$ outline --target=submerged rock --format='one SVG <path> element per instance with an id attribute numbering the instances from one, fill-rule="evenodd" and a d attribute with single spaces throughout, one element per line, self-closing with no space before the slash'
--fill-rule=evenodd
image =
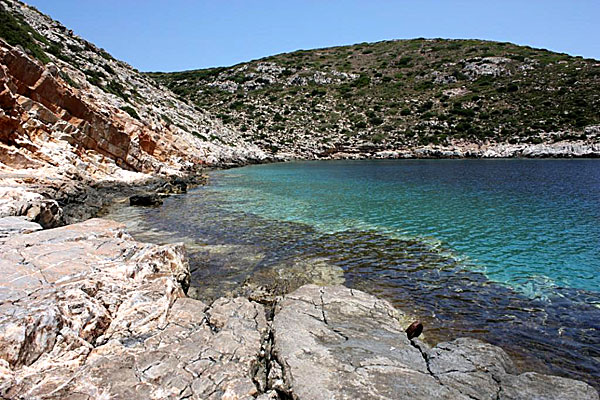
<path id="1" fill-rule="evenodd" d="M 321 286 L 339 285 L 345 283 L 344 272 L 341 267 L 333 265 L 322 259 L 311 260 L 297 260 L 290 265 L 282 264 L 267 267 L 258 270 L 245 281 L 240 293 L 257 302 L 273 304 L 279 296 L 286 294 L 295 290 L 306 284 L 313 284 Z"/>

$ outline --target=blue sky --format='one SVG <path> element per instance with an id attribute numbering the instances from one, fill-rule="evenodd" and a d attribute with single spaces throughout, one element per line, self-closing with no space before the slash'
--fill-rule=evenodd
<path id="1" fill-rule="evenodd" d="M 379 40 L 425 37 L 472 38 L 506 41 L 600 59 L 600 0 L 455 0 L 371 1 L 311 0 L 300 1 L 290 0 L 221 0 L 203 1 L 179 0 L 25 0 L 79 34 L 142 71 L 172 71 L 229 65 L 283 52 Z"/>

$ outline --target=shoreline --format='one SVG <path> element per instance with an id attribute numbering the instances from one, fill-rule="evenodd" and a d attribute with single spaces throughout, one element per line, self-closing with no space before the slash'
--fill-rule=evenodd
<path id="1" fill-rule="evenodd" d="M 257 361 L 253 361 L 249 364 L 243 364 L 243 369 L 247 371 L 252 376 L 253 388 L 248 389 L 250 386 L 245 387 L 248 393 L 253 393 L 252 396 L 267 395 L 272 397 L 264 397 L 265 399 L 269 398 L 274 399 L 285 399 L 287 395 L 294 394 L 300 396 L 296 398 L 312 398 L 313 393 L 308 389 L 304 388 L 308 386 L 307 382 L 311 382 L 315 377 L 309 374 L 305 376 L 306 382 L 298 382 L 294 380 L 298 376 L 303 376 L 304 372 L 303 362 L 299 361 L 291 361 L 288 359 L 281 359 L 281 352 L 288 351 L 291 353 L 286 357 L 292 357 L 293 360 L 293 351 L 289 348 L 295 344 L 286 342 L 286 336 L 290 334 L 287 334 L 279 338 L 279 342 L 277 342 L 280 347 L 276 351 L 269 353 L 270 355 L 266 357 L 262 356 L 257 356 L 257 359 L 261 359 L 257 368 Z M 510 361 L 502 361 L 502 363 L 509 363 L 507 364 L 500 364 L 504 370 L 500 369 L 498 373 L 503 375 L 513 376 L 518 378 L 509 378 L 520 380 L 527 379 L 527 385 L 531 386 L 532 390 L 540 390 L 547 391 L 556 390 L 556 388 L 560 388 L 560 390 L 570 390 L 574 388 L 578 391 L 576 396 L 592 396 L 590 397 L 581 397 L 594 399 L 595 390 L 593 389 L 589 390 L 587 386 L 580 386 L 580 384 L 565 378 L 552 377 L 544 378 L 539 377 L 545 377 L 545 375 L 534 374 L 534 376 L 525 375 L 515 375 L 516 369 L 506 354 L 499 348 L 482 342 L 474 341 L 469 342 L 467 339 L 457 339 L 452 342 L 438 344 L 436 347 L 430 347 L 426 344 L 418 339 L 414 339 L 413 341 L 408 341 L 407 345 L 414 349 L 418 350 L 422 356 L 423 360 L 427 361 L 431 354 L 440 354 L 438 348 L 443 349 L 450 348 L 454 349 L 448 354 L 459 354 L 462 352 L 466 351 L 474 357 L 481 357 L 482 346 L 488 346 L 486 351 L 490 351 L 495 354 L 499 354 L 500 359 L 507 359 Z M 105 182 L 98 185 L 90 185 L 86 190 L 92 190 L 95 195 L 108 195 L 100 208 L 99 209 L 97 203 L 80 205 L 85 211 L 81 215 L 85 215 L 85 212 L 93 212 L 92 217 L 96 215 L 102 215 L 102 211 L 103 209 L 116 201 L 118 197 L 123 198 L 139 193 L 158 193 L 164 185 L 170 182 L 174 179 L 182 179 L 192 184 L 203 184 L 203 182 L 198 183 L 198 177 L 203 177 L 204 173 L 217 170 L 234 168 L 220 166 L 207 169 L 203 169 L 201 173 L 188 176 L 183 178 L 179 176 L 176 178 L 172 177 L 163 177 L 157 178 L 155 177 L 149 181 L 145 181 L 142 183 L 133 184 L 121 182 L 114 185 L 114 182 Z M 265 306 L 246 298 L 237 298 L 231 299 L 231 309 L 227 312 L 236 313 L 240 312 L 240 307 L 249 307 L 245 304 L 250 304 L 251 309 L 255 309 L 260 306 L 264 308 L 264 312 L 267 318 L 265 321 L 265 327 L 261 329 L 257 336 L 261 339 L 257 342 L 259 347 L 251 351 L 257 354 L 264 354 L 266 348 L 270 348 L 272 349 L 276 347 L 274 340 L 277 330 L 273 330 L 272 326 L 275 324 L 274 315 L 281 311 L 276 311 L 282 304 L 295 303 L 296 292 L 286 294 L 282 297 L 277 297 L 273 304 Z M 346 290 L 352 293 L 353 289 L 340 288 L 338 289 L 328 287 L 315 289 L 302 287 L 303 288 L 298 289 L 301 293 L 308 290 L 312 294 L 308 294 L 309 298 L 317 296 L 317 299 L 325 293 L 329 293 L 330 290 L 337 294 L 331 297 L 331 301 L 335 304 L 340 301 L 347 302 L 352 299 L 340 300 L 344 296 L 343 291 Z M 457 382 L 452 381 L 449 383 L 439 384 L 439 377 L 435 373 L 427 372 L 434 377 L 435 385 L 440 385 L 445 390 L 456 390 L 455 395 L 464 395 L 463 383 L 456 387 Z M 319 332 L 323 329 L 330 329 L 327 328 L 329 321 L 324 307 L 321 313 L 322 322 L 326 327 L 312 327 L 311 323 L 306 321 L 303 323 L 307 325 L 310 333 L 312 328 L 317 330 L 315 332 Z M 292 320 L 286 319 L 284 324 L 282 321 L 277 327 L 280 331 L 287 332 L 290 326 L 294 326 L 292 321 L 297 321 L 300 317 L 297 315 L 290 319 Z M 3 238 L 0 244 L 11 240 L 11 237 L 22 238 L 18 240 L 25 240 L 30 235 L 36 235 L 36 233 L 27 233 L 19 232 L 16 236 L 12 235 L 8 237 L 8 239 Z M 353 321 L 358 318 L 357 315 L 353 314 L 349 316 L 342 313 L 340 317 L 344 322 L 342 326 Z M 66 229 L 67 231 L 73 229 L 78 229 L 78 225 L 82 224 L 86 224 L 86 222 L 71 224 L 67 224 L 57 229 Z M 297 368 L 301 368 L 290 376 L 290 371 L 285 368 L 293 368 L 287 365 L 291 362 L 292 363 L 297 362 Z M 551 379 L 553 388 L 551 390 L 546 384 L 542 385 L 540 379 L 544 380 Z M 163 269 L 164 261 L 163 259 L 162 261 L 154 262 L 159 271 Z M 396 329 L 397 340 L 406 340 L 401 338 L 403 328 L 399 330 L 396 326 Z M 398 379 L 398 372 L 396 368 L 391 372 L 386 370 L 385 374 L 391 373 L 395 378 L 393 379 Z M 230 301 L 223 298 L 218 298 L 211 307 L 215 307 L 215 304 L 220 304 L 223 302 Z M 41 234 L 49 234 L 55 229 L 45 229 L 38 232 Z M 28 386 L 28 384 L 21 385 L 19 390 L 29 390 L 33 387 Z M 336 332 L 341 328 L 334 328 L 331 334 L 339 338 L 340 334 Z M 369 295 L 363 293 L 364 296 L 370 296 L 373 300 L 367 298 L 363 299 L 368 302 L 373 301 L 380 301 Z M 184 277 L 179 284 L 179 290 L 183 290 L 185 287 L 185 283 L 182 286 L 182 282 L 186 281 Z M 210 318 L 205 316 L 201 319 L 211 326 Z M 363 382 L 360 387 L 357 387 L 356 390 L 362 391 L 367 383 Z M 183 265 L 188 265 L 188 261 L 183 259 L 177 262 Z M 295 309 L 289 310 L 283 314 L 292 313 L 293 316 L 297 312 Z M 456 355 L 451 355 L 452 363 L 459 363 L 457 359 L 455 359 Z M 493 386 L 493 390 L 499 390 L 500 387 L 504 387 L 499 382 L 497 386 Z M 300 331 L 304 328 L 308 328 L 305 326 L 296 326 L 295 331 Z M 316 359 L 312 361 L 316 366 L 323 361 L 319 359 Z M 56 354 L 52 355 L 50 354 L 56 350 L 50 350 L 50 351 L 46 357 L 56 357 Z M 189 269 L 182 274 L 188 276 L 187 280 L 189 286 Z M 278 371 L 274 377 L 268 378 L 272 371 Z M 479 396 L 483 394 L 476 391 L 469 395 Z M 406 315 L 394 309 L 397 314 L 399 312 L 402 317 L 397 317 L 400 318 L 406 318 Z M 480 362 L 484 363 L 493 362 L 484 357 L 484 359 Z M 303 397 L 297 394 L 302 392 L 308 390 L 304 395 L 309 397 Z M 84 221 L 88 221 L 87 223 L 98 220 L 84 218 Z M 304 300 L 299 303 L 295 304 L 294 307 L 302 306 Z M 220 388 L 214 390 L 221 390 L 222 393 L 226 393 L 227 389 Z M 385 379 L 380 376 L 379 377 L 371 376 L 371 379 Z M 121 284 L 128 285 L 128 279 L 126 278 Z M 6 366 L 4 366 L 4 371 L 0 371 L 0 378 L 2 377 L 1 373 L 6 373 Z M 327 353 L 331 350 L 323 349 L 318 351 Z M 19 374 L 21 370 L 13 370 L 12 373 Z M 81 367 L 82 368 L 87 369 L 88 367 L 84 362 Z M 37 384 L 35 387 L 39 389 L 45 386 Z M 194 332 L 196 328 L 190 327 L 190 332 Z M 473 377 L 463 377 L 460 379 L 473 379 Z M 237 166 L 245 166 L 257 163 L 247 163 L 247 164 Z M 78 197 L 72 199 L 76 205 Z M 40 364 L 40 368 L 45 368 L 46 364 Z M 158 390 L 158 388 L 163 387 L 160 385 L 151 390 Z M 404 319 L 404 324 L 407 325 L 409 320 Z M 465 369 L 463 373 L 468 375 L 468 369 Z M 173 284 L 167 284 L 167 290 L 172 291 L 168 288 Z M 319 348 L 316 344 L 311 342 L 310 346 L 316 346 Z M 177 298 L 188 299 L 182 295 Z M 119 233 L 118 236 L 126 235 L 126 233 Z M 504 390 L 510 391 L 510 387 L 506 387 Z M 112 349 L 108 349 L 109 353 L 115 351 Z M 406 360 L 400 360 L 401 364 L 406 362 Z M 494 380 L 494 374 L 492 374 L 490 379 Z M 373 321 L 372 324 L 376 324 L 380 321 Z M 36 241 L 32 241 L 31 244 L 36 245 Z M 350 335 L 354 335 L 356 334 L 353 330 Z M 362 293 L 356 290 L 354 290 L 354 293 Z M 149 306 L 151 311 L 155 306 Z M 52 379 L 61 379 L 61 377 L 55 377 Z M 335 343 L 339 339 L 332 339 Z M 50 361 L 48 359 L 44 359 L 46 363 Z M 163 286 L 159 291 L 165 290 Z M 196 302 L 197 300 L 190 300 L 190 302 Z M 118 317 L 113 316 L 113 319 L 118 319 Z M 347 331 L 341 335 L 347 335 Z M 55 349 L 55 346 L 49 346 L 53 349 Z M 86 388 L 87 392 L 92 389 Z M 84 383 L 80 382 L 78 384 L 84 385 Z M 522 393 L 516 391 L 520 396 Z M 188 313 L 192 310 L 187 310 L 186 313 Z M 256 377 L 260 375 L 263 377 L 258 378 Z M 68 278 L 67 282 L 73 278 Z M 115 353 L 111 357 L 115 358 Z M 419 362 L 414 360 L 413 360 L 410 362 Z M 518 390 L 523 390 L 520 386 Z M 167 192 L 162 194 L 166 196 Z M 165 245 L 169 247 L 174 245 Z M 395 320 L 400 322 L 399 318 Z M 308 335 L 314 335 L 314 332 Z M 567 391 L 562 393 L 571 393 Z M 172 304 L 176 304 L 177 300 Z M 25 310 L 29 309 L 25 306 Z M 122 339 L 126 341 L 130 339 Z M 533 379 L 533 383 L 529 381 Z M 108 384 L 106 380 L 104 384 Z M 339 388 L 335 390 L 343 390 Z M 185 300 L 187 305 L 188 300 Z M 385 302 L 390 307 L 389 303 Z M 96 350 L 92 349 L 93 353 Z M 231 369 L 231 366 L 226 367 Z M 556 378 L 560 381 L 555 381 Z M 93 390 L 98 390 L 98 387 Z M 0 334 L 0 341 L 2 337 Z M 367 346 L 370 348 L 371 344 Z M 68 201 L 66 204 L 70 204 Z M 203 307 L 207 307 L 205 304 Z M 461 342 L 465 340 L 467 342 Z"/>
<path id="2" fill-rule="evenodd" d="M 132 180 L 118 178 L 111 178 L 95 181 L 88 177 L 62 173 L 57 169 L 43 170 L 30 169 L 4 170 L 0 175 L 0 217 L 9 216 L 27 216 L 28 220 L 41 223 L 44 228 L 56 227 L 78 222 L 103 214 L 103 208 L 107 207 L 118 197 L 127 197 L 137 194 L 160 192 L 162 187 L 175 181 L 182 181 L 191 187 L 201 184 L 208 172 L 219 170 L 227 170 L 249 166 L 275 163 L 347 160 L 469 160 L 500 160 L 505 159 L 560 160 L 583 159 L 595 160 L 600 157 L 600 151 L 597 156 L 581 155 L 543 157 L 518 155 L 502 157 L 498 156 L 428 156 L 384 157 L 357 157 L 295 158 L 282 159 L 272 158 L 214 165 L 205 165 L 198 171 L 165 175 L 142 174 Z M 169 189 L 161 194 L 169 195 Z M 37 209 L 32 213 L 31 208 Z"/>
<path id="3" fill-rule="evenodd" d="M 141 240 L 148 240 L 152 241 L 160 239 L 160 231 L 166 231 L 165 235 L 169 236 L 169 241 L 180 240 L 189 232 L 190 236 L 190 253 L 197 253 L 197 260 L 196 265 L 221 265 L 221 261 L 228 265 L 236 265 L 236 259 L 242 261 L 246 259 L 241 256 L 232 256 L 232 252 L 241 253 L 246 252 L 248 258 L 256 257 L 258 254 L 267 255 L 266 258 L 272 260 L 274 256 L 280 262 L 270 262 L 267 264 L 261 263 L 263 269 L 256 273 L 258 278 L 248 278 L 242 277 L 238 279 L 238 272 L 235 273 L 236 278 L 223 277 L 224 282 L 243 282 L 242 287 L 239 291 L 232 291 L 237 295 L 248 297 L 245 291 L 247 289 L 246 282 L 264 284 L 264 277 L 272 276 L 274 280 L 288 275 L 279 266 L 285 264 L 280 260 L 291 260 L 285 257 L 285 253 L 280 253 L 274 254 L 271 247 L 276 248 L 276 243 L 277 238 L 262 232 L 271 230 L 282 233 L 281 241 L 287 242 L 287 235 L 282 232 L 293 232 L 288 237 L 297 237 L 302 239 L 298 240 L 303 243 L 310 242 L 313 237 L 320 238 L 310 234 L 306 237 L 301 228 L 287 227 L 287 223 L 279 224 L 267 224 L 263 229 L 258 227 L 262 218 L 257 218 L 255 222 L 243 223 L 249 219 L 242 220 L 243 216 L 241 213 L 239 217 L 229 217 L 227 212 L 223 213 L 216 213 L 216 208 L 212 206 L 206 207 L 206 205 L 218 204 L 218 200 L 224 196 L 211 196 L 206 201 L 199 197 L 194 201 L 191 197 L 188 202 L 182 198 L 172 200 L 169 204 L 164 211 L 150 210 L 146 212 L 142 210 L 139 217 L 141 225 L 131 228 L 131 232 L 140 232 L 141 236 L 135 236 Z M 568 367 L 566 372 L 557 367 L 558 364 L 554 364 L 554 367 L 546 369 L 543 365 L 549 360 L 548 354 L 544 355 L 539 354 L 536 359 L 535 352 L 522 351 L 522 342 L 519 346 L 519 336 L 532 337 L 529 327 L 525 330 L 526 334 L 521 330 L 515 333 L 512 340 L 499 339 L 496 333 L 502 331 L 503 327 L 497 326 L 492 324 L 488 327 L 493 331 L 488 334 L 480 334 L 474 333 L 473 335 L 481 340 L 486 340 L 486 336 L 490 336 L 487 341 L 504 348 L 509 351 L 514 360 L 520 360 L 519 363 L 527 370 L 532 370 L 547 373 L 552 369 L 554 369 L 553 373 L 557 373 L 563 376 L 570 376 Z M 540 347 L 544 347 L 541 343 L 548 344 L 548 342 L 554 343 L 561 342 L 565 345 L 568 341 L 567 337 L 561 339 L 557 337 L 554 341 L 550 340 L 543 340 L 546 334 L 552 334 L 556 331 L 549 327 L 555 327 L 559 329 L 560 325 L 555 325 L 561 321 L 556 318 L 557 311 L 554 307 L 550 307 L 547 312 L 555 317 L 549 318 L 551 322 L 548 323 L 548 327 L 536 329 L 531 330 L 539 331 L 540 337 Z M 208 212 L 206 215 L 211 215 L 213 219 L 222 218 L 228 221 L 225 225 L 211 222 L 202 223 L 203 217 L 189 219 L 183 218 L 178 218 L 177 213 L 180 204 L 183 214 L 189 215 L 192 210 L 197 210 L 200 216 Z M 353 285 L 352 288 L 366 291 L 381 296 L 387 300 L 398 299 L 403 299 L 392 303 L 401 310 L 409 311 L 414 308 L 411 306 L 403 306 L 404 297 L 394 297 L 390 291 L 387 295 L 378 294 L 377 290 L 373 291 L 365 285 L 359 286 Z M 444 326 L 447 329 L 454 330 L 446 324 L 438 324 L 432 325 L 432 321 L 426 319 L 424 322 L 428 325 L 428 330 L 434 330 L 437 337 L 435 340 L 444 341 L 465 335 L 465 333 L 447 334 L 439 333 L 440 326 Z M 422 310 L 413 314 L 419 316 L 428 315 L 430 311 L 440 315 L 444 315 L 443 320 L 448 318 L 452 312 L 449 312 L 448 307 L 452 307 L 453 302 L 448 302 L 444 305 L 440 303 L 437 310 Z M 237 232 L 243 233 L 253 226 L 259 228 L 255 230 L 257 236 L 254 240 L 250 238 L 246 239 L 241 239 L 241 242 L 235 239 Z M 305 261 L 313 259 L 307 253 L 303 253 L 293 260 L 298 260 L 298 265 L 306 265 L 307 270 L 313 270 L 308 266 L 312 264 Z M 488 290 L 482 292 L 481 304 L 499 297 L 503 295 L 494 296 L 492 287 Z M 470 326 L 471 329 L 485 329 L 485 326 L 478 324 L 477 318 L 472 318 L 466 317 L 465 321 L 472 321 L 467 325 L 462 325 L 463 327 Z M 196 279 L 202 280 L 209 279 L 212 284 L 218 284 L 220 278 L 211 279 L 208 274 L 199 274 Z M 290 267 L 289 276 L 295 276 L 298 281 L 300 279 L 294 273 L 296 266 L 296 261 L 284 263 Z M 525 302 L 525 296 L 523 296 L 523 301 L 517 299 L 520 309 L 525 309 L 533 305 Z M 253 173 L 240 171 L 232 171 L 233 176 L 240 174 L 243 176 L 247 173 L 253 176 L 262 168 L 257 166 L 257 171 Z M 126 211 L 121 216 L 122 219 L 117 219 L 125 222 L 128 216 L 138 215 L 137 211 L 130 213 Z M 190 229 L 194 226 L 198 226 L 203 233 L 196 237 Z M 585 323 L 569 325 L 570 329 L 576 329 L 585 328 Z M 312 164 L 305 162 L 301 162 L 297 164 L 310 171 Z M 521 312 L 514 314 L 515 320 L 525 321 Z M 227 224 L 231 224 L 232 228 L 225 233 L 219 234 L 219 229 L 228 229 Z M 157 231 L 147 235 L 143 232 L 151 231 L 153 226 L 157 226 Z M 583 354 L 577 353 L 579 358 L 574 361 L 571 359 L 570 363 L 580 362 Z M 201 248 L 196 248 L 194 242 L 197 237 L 201 244 Z M 465 303 L 469 300 L 476 301 L 475 294 L 473 298 L 465 295 Z M 416 291 L 413 297 L 426 296 L 426 294 Z M 421 300 L 426 303 L 435 300 L 425 297 Z M 192 197 L 202 196 L 202 188 Z M 328 163 L 335 163 L 339 161 L 327 161 L 320 165 L 326 166 Z M 591 369 L 587 369 L 588 373 L 594 373 L 595 369 L 591 365 Z M 199 202 L 197 208 L 188 203 Z M 335 242 L 328 242 L 328 247 L 335 246 Z M 275 171 L 276 165 L 272 168 L 268 166 L 268 171 Z M 266 272 L 272 270 L 281 272 L 273 274 Z M 217 291 L 222 295 L 223 291 L 228 293 L 231 291 L 223 289 L 222 291 Z M 218 175 L 214 181 L 211 177 L 211 183 L 218 182 Z M 247 267 L 252 268 L 254 264 L 249 262 Z M 532 326 L 539 323 L 536 316 L 536 322 L 532 322 Z M 220 176 L 224 175 L 228 175 L 228 172 L 219 173 Z M 212 301 L 215 297 L 211 296 L 206 297 Z M 181 229 L 176 227 L 180 224 L 184 225 Z M 565 353 L 569 350 L 564 350 L 557 353 Z M 534 307 L 543 307 L 543 305 L 538 304 Z M 573 347 L 564 346 L 572 351 Z M 335 259 L 331 252 L 327 254 Z M 454 315 L 454 318 L 462 318 L 458 315 Z M 320 250 L 315 250 L 316 253 L 321 254 Z M 241 265 L 247 266 L 245 260 Z M 227 283 L 223 283 L 224 287 L 228 287 Z M 289 171 L 286 166 L 282 166 L 284 169 Z M 295 168 L 295 164 L 288 168 Z M 513 298 L 509 294 L 506 298 Z M 501 290 L 496 293 L 505 293 Z M 583 320 L 590 321 L 589 317 Z M 356 164 L 357 169 L 361 164 Z M 314 245 L 309 247 L 314 250 Z M 292 190 L 298 190 L 297 186 Z M 250 218 L 251 222 L 256 219 Z M 350 164 L 355 162 L 353 161 L 347 163 Z M 161 243 L 159 240 L 154 243 Z M 468 276 L 463 279 L 470 279 Z M 434 341 L 429 344 L 436 344 Z M 209 188 L 207 192 L 212 192 Z M 147 214 L 147 218 L 142 216 Z M 363 256 L 368 258 L 368 254 Z M 405 287 L 402 283 L 400 287 Z M 496 317 L 501 317 L 501 315 L 496 315 Z M 467 306 L 466 310 L 471 309 Z M 431 164 L 435 166 L 440 164 Z M 585 379 L 580 376 L 579 379 Z M 330 164 L 333 168 L 334 164 Z M 564 365 L 561 361 L 560 365 Z M 249 236 L 254 238 L 254 235 Z M 257 244 L 256 249 L 254 244 Z M 221 253 L 221 258 L 218 257 Z M 226 268 L 227 272 L 230 269 Z M 155 224 L 151 223 L 153 220 Z M 205 262 L 200 260 L 207 260 Z"/>
<path id="4" fill-rule="evenodd" d="M 600 158 L 600 143 L 597 139 L 593 141 L 570 141 L 546 142 L 532 144 L 488 143 L 458 143 L 447 145 L 432 145 L 382 149 L 375 145 L 371 145 L 352 148 L 348 147 L 334 147 L 324 152 L 302 154 L 301 159 L 449 159 L 463 159 L 528 158 Z M 594 132 L 600 131 L 600 128 L 589 129 Z M 280 157 L 285 158 L 285 152 Z"/>
<path id="5" fill-rule="evenodd" d="M 417 398 L 485 398 L 504 392 L 504 398 L 566 398 L 599 399 L 596 390 L 583 382 L 529 372 L 520 374 L 502 349 L 474 339 L 461 338 L 431 347 L 420 340 L 407 338 L 404 329 L 413 320 L 384 301 L 360 291 L 343 287 L 306 285 L 277 299 L 272 306 L 265 306 L 242 297 L 220 298 L 209 304 L 184 296 L 190 280 L 189 264 L 182 244 L 150 245 L 137 242 L 124 232 L 120 224 L 108 220 L 92 219 L 82 223 L 12 236 L 1 245 L 3 253 L 9 255 L 14 278 L 1 284 L 4 313 L 0 325 L 11 329 L 1 329 L 0 394 L 10 398 L 63 398 L 71 392 L 94 398 L 99 396 L 171 398 L 324 399 L 345 396 L 376 399 L 393 398 L 401 393 Z M 22 274 L 20 265 L 31 265 L 40 270 L 41 276 Z M 29 282 L 26 286 L 14 286 L 18 281 Z M 62 266 L 69 259 L 72 267 Z"/>

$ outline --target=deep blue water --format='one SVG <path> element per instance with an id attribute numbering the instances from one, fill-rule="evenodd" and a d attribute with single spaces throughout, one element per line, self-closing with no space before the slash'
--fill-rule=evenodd
<path id="1" fill-rule="evenodd" d="M 426 337 L 430 343 L 469 335 L 504 347 L 521 368 L 583 379 L 600 389 L 600 177 L 600 160 L 402 160 L 394 161 L 356 161 L 300 162 L 254 166 L 211 172 L 211 183 L 181 196 L 169 197 L 160 208 L 121 207 L 109 216 L 124 222 L 139 240 L 162 242 L 185 241 L 191 259 L 192 283 L 200 297 L 208 301 L 222 295 L 242 295 L 245 282 L 265 269 L 324 263 L 342 269 L 344 284 L 383 297 L 400 309 L 424 321 Z"/>

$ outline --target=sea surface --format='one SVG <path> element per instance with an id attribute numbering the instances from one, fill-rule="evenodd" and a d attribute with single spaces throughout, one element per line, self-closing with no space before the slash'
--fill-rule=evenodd
<path id="1" fill-rule="evenodd" d="M 185 241 L 191 257 L 194 287 L 207 299 L 235 292 L 249 277 L 267 268 L 306 268 L 313 264 L 326 265 L 340 270 L 343 284 L 386 298 L 398 308 L 424 320 L 426 339 L 432 343 L 470 335 L 504 347 L 522 370 L 533 370 L 586 380 L 598 388 L 600 380 L 600 160 L 511 160 L 443 160 L 317 161 L 261 165 L 211 172 L 209 185 L 169 199 L 159 208 L 119 207 L 109 216 L 127 223 L 136 238 L 157 242 Z"/>

